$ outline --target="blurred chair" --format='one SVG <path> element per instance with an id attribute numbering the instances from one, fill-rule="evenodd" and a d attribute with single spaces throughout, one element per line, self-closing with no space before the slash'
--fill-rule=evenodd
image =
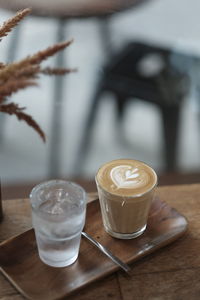
<path id="1" fill-rule="evenodd" d="M 137 8 L 149 1 L 150 0 L 120 0 L 116 1 L 110 0 L 104 0 L 100 1 L 96 0 L 88 0 L 84 1 L 80 0 L 44 0 L 0 0 L 0 8 L 15 12 L 20 9 L 23 9 L 27 7 L 31 7 L 33 16 L 51 18 L 56 20 L 58 27 L 56 33 L 56 38 L 55 42 L 59 42 L 65 38 L 66 25 L 68 21 L 75 19 L 97 18 L 102 42 L 102 47 L 105 53 L 110 55 L 113 53 L 113 49 L 111 41 L 110 22 L 111 16 L 129 9 Z M 51 125 L 50 150 L 48 168 L 49 166 L 48 175 L 50 177 L 58 177 L 60 174 L 61 158 L 61 126 L 62 122 L 61 118 L 62 114 L 62 106 L 64 78 L 60 77 L 61 78 L 55 77 L 54 100 L 54 105 L 57 109 L 52 109 Z M 21 25 L 19 25 L 13 36 L 8 53 L 8 60 L 13 62 L 17 47 L 17 42 L 20 37 L 20 29 Z M 64 65 L 65 59 L 64 52 L 60 52 L 57 56 L 56 66 L 60 67 Z M 0 137 L 2 134 L 3 128 L 3 124 L 0 125 Z"/>
<path id="2" fill-rule="evenodd" d="M 98 81 L 94 95 L 91 102 L 91 107 L 87 119 L 77 158 L 75 169 L 78 169 L 81 173 L 85 158 L 90 146 L 90 139 L 97 112 L 104 92 L 108 91 L 113 93 L 116 104 L 118 120 L 120 124 L 124 116 L 125 108 L 129 101 L 134 101 L 135 98 L 155 104 L 160 110 L 162 122 L 164 141 L 164 158 L 166 171 L 171 171 L 176 169 L 176 160 L 180 111 L 182 102 L 188 90 L 189 80 L 187 73 L 179 68 L 173 63 L 173 59 L 178 59 L 184 63 L 189 57 L 178 52 L 174 53 L 169 49 L 157 46 L 135 41 L 123 47 L 104 68 L 103 72 Z"/>
<path id="3" fill-rule="evenodd" d="M 93 17 L 97 18 L 100 30 L 100 34 L 102 39 L 102 46 L 105 53 L 111 53 L 112 49 L 109 28 L 110 16 L 116 12 L 126 8 L 122 1 L 118 2 L 120 3 L 109 1 L 102 6 L 98 1 L 90 2 L 89 0 L 86 6 L 85 6 L 80 2 L 67 1 L 65 2 L 61 0 L 57 1 L 45 1 L 29 0 L 28 2 L 25 0 L 0 0 L 0 8 L 15 12 L 26 7 L 31 7 L 31 14 L 36 17 L 39 17 L 55 19 L 57 27 L 55 38 L 55 42 L 59 42 L 65 40 L 66 29 L 66 25 L 69 20 L 80 18 L 80 19 Z M 60 176 L 61 156 L 61 144 L 62 136 L 61 138 L 62 112 L 62 102 L 64 97 L 63 92 L 64 77 L 60 76 L 56 76 L 55 79 L 54 92 L 53 96 L 56 109 L 52 109 L 51 124 L 50 151 L 48 165 L 48 177 L 56 177 Z M 16 53 L 19 49 L 19 42 L 21 35 L 21 28 L 24 26 L 20 23 L 14 30 L 14 34 L 12 36 L 7 54 L 7 61 L 14 61 Z M 55 65 L 62 68 L 65 64 L 65 53 L 62 51 L 57 54 Z M 1 114 L 0 119 L 1 123 L 0 130 L 0 140 L 2 141 L 5 122 L 4 121 L 5 116 Z M 131 0 L 128 6 L 133 5 L 135 1 Z M 120 5 L 119 8 L 115 10 L 115 6 Z"/>

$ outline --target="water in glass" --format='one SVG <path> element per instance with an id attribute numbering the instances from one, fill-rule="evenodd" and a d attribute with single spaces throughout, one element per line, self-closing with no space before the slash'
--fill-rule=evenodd
<path id="1" fill-rule="evenodd" d="M 34 201 L 34 189 L 31 196 L 32 206 L 32 218 L 35 231 L 39 254 L 42 261 L 49 265 L 59 267 L 67 266 L 73 263 L 77 259 L 80 245 L 81 234 L 85 221 L 85 208 L 86 204 L 85 193 L 82 188 L 75 184 L 70 182 L 56 181 L 51 181 L 39 188 L 36 187 L 37 191 L 37 201 Z"/>

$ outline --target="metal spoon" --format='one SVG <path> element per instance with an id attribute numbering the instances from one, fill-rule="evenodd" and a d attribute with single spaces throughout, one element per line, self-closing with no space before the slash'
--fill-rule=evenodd
<path id="1" fill-rule="evenodd" d="M 124 271 L 127 273 L 130 273 L 131 269 L 130 268 L 126 263 L 122 262 L 119 258 L 114 255 L 107 249 L 101 244 L 98 242 L 88 234 L 86 232 L 82 232 L 82 235 L 86 238 L 94 245 L 99 249 L 116 264 Z"/>

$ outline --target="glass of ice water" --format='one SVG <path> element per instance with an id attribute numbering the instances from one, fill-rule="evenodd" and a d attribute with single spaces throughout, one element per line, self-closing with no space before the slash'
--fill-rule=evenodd
<path id="1" fill-rule="evenodd" d="M 30 199 L 32 210 L 32 221 L 35 232 L 39 255 L 42 261 L 48 265 L 56 267 L 61 267 L 68 266 L 75 262 L 78 256 L 80 245 L 81 233 L 85 223 L 86 205 L 86 193 L 82 187 L 70 181 L 58 180 L 50 180 L 34 187 L 30 195 Z"/>

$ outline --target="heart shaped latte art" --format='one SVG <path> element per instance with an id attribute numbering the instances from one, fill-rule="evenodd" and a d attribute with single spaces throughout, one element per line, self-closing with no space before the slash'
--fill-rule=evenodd
<path id="1" fill-rule="evenodd" d="M 111 170 L 110 175 L 113 182 L 117 188 L 136 188 L 144 184 L 142 182 L 142 177 L 141 170 L 138 169 L 131 166 L 125 165 L 122 165 L 115 167 Z"/>

